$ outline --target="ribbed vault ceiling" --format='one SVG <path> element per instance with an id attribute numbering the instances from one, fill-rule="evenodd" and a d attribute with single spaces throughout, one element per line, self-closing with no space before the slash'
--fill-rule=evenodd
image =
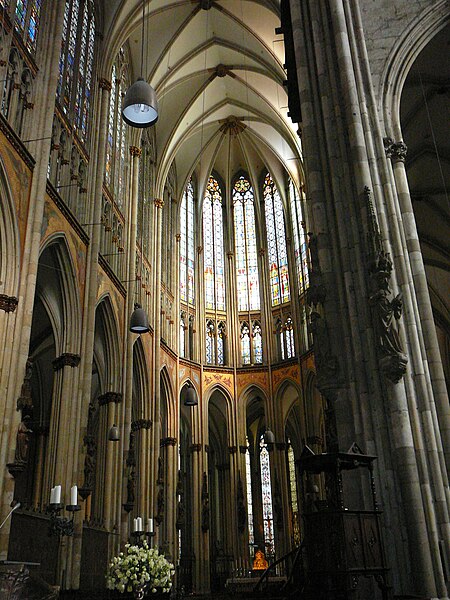
<path id="1" fill-rule="evenodd" d="M 214 168 L 225 182 L 240 169 L 248 170 L 255 183 L 264 167 L 268 168 L 281 187 L 281 176 L 284 169 L 298 182 L 300 178 L 300 145 L 295 126 L 288 117 L 287 98 L 283 83 L 286 76 L 283 68 L 284 46 L 282 35 L 275 33 L 275 28 L 280 26 L 279 0 L 254 1 L 234 0 L 201 1 L 193 0 L 148 0 L 145 9 L 145 49 L 144 69 L 146 78 L 156 90 L 160 107 L 160 116 L 156 128 L 158 167 L 157 190 L 162 188 L 171 164 L 176 159 L 178 190 L 182 189 L 188 177 L 195 169 L 201 182 Z M 128 40 L 131 53 L 134 78 L 140 75 L 142 4 L 139 0 L 111 1 L 105 16 L 105 42 L 109 52 L 104 58 L 103 70 L 106 75 L 119 48 Z"/>

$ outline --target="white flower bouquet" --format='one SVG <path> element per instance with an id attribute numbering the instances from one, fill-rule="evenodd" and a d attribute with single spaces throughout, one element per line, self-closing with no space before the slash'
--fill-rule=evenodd
<path id="1" fill-rule="evenodd" d="M 155 549 L 149 547 L 145 540 L 141 546 L 126 544 L 124 552 L 113 558 L 109 565 L 106 577 L 107 588 L 113 590 L 117 590 L 121 593 L 134 592 L 144 590 L 153 593 L 160 592 L 164 593 L 169 592 L 172 585 L 172 578 L 175 572 L 174 567 L 166 558 Z"/>

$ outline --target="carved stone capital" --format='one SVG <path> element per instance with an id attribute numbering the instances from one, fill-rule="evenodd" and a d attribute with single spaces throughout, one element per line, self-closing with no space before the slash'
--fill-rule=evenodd
<path id="1" fill-rule="evenodd" d="M 131 425 L 131 430 L 134 432 L 138 431 L 142 429 L 150 429 L 152 425 L 152 421 L 148 419 L 139 419 L 137 420 L 132 422 Z"/>
<path id="2" fill-rule="evenodd" d="M 53 368 L 54 372 L 59 370 L 66 366 L 69 366 L 73 368 L 78 366 L 81 358 L 80 355 L 75 354 L 71 353 L 63 353 L 52 361 Z"/>
<path id="3" fill-rule="evenodd" d="M 112 85 L 110 81 L 105 78 L 99 78 L 99 86 L 100 88 L 109 92 L 111 91 L 112 87 Z"/>
<path id="4" fill-rule="evenodd" d="M 406 159 L 407 151 L 407 147 L 405 143 L 401 140 L 396 142 L 391 138 L 388 137 L 383 139 L 386 154 L 387 158 L 391 158 L 395 162 L 404 162 Z"/>
<path id="5" fill-rule="evenodd" d="M 239 452 L 242 454 L 246 454 L 248 447 L 245 445 L 240 445 L 239 448 Z"/>
<path id="6" fill-rule="evenodd" d="M 172 446 L 172 447 L 176 446 L 177 442 L 177 439 L 174 437 L 165 437 L 167 438 L 162 438 L 160 441 L 160 447 Z"/>
<path id="7" fill-rule="evenodd" d="M 175 235 L 175 238 L 177 242 L 180 242 L 181 240 L 181 234 L 179 233 Z"/>
<path id="8" fill-rule="evenodd" d="M 162 209 L 164 205 L 164 200 L 159 198 L 155 198 L 154 200 L 154 204 L 156 208 L 160 208 Z"/>
<path id="9" fill-rule="evenodd" d="M 121 393 L 117 392 L 110 391 L 105 393 L 98 397 L 98 402 L 99 406 L 103 406 L 113 402 L 117 404 L 121 402 L 123 397 Z"/>
<path id="10" fill-rule="evenodd" d="M 202 445 L 200 444 L 191 444 L 190 449 L 191 452 L 200 452 L 202 449 Z"/>
<path id="11" fill-rule="evenodd" d="M 232 251 L 228 251 L 227 253 L 227 257 L 230 261 L 233 258 L 234 254 Z"/>
<path id="12" fill-rule="evenodd" d="M 237 446 L 229 446 L 229 448 L 228 449 L 230 454 L 235 454 L 237 452 L 238 448 Z"/>
<path id="13" fill-rule="evenodd" d="M 141 157 L 142 152 L 141 148 L 140 148 L 136 146 L 131 146 L 129 147 L 130 155 L 133 157 Z"/>
<path id="14" fill-rule="evenodd" d="M 9 312 L 13 312 L 15 311 L 18 304 L 18 300 L 17 298 L 12 296 L 8 296 L 4 294 L 0 294 L 0 310 L 2 310 L 9 313 Z"/>

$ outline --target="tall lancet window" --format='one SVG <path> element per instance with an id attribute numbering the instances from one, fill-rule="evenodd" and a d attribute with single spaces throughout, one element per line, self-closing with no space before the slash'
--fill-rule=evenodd
<path id="1" fill-rule="evenodd" d="M 95 30 L 95 19 L 94 4 L 92 0 L 66 0 L 63 27 L 59 65 L 59 73 L 57 89 L 57 99 L 63 111 L 73 122 L 75 131 L 82 142 L 86 142 L 88 136 L 89 120 L 91 105 L 92 72 L 94 60 Z"/>
<path id="2" fill-rule="evenodd" d="M 234 223 L 237 279 L 238 311 L 251 311 L 260 309 L 259 280 L 258 276 L 257 253 L 254 199 L 253 190 L 249 181 L 245 176 L 241 175 L 235 182 L 232 193 L 234 212 Z"/>
<path id="3" fill-rule="evenodd" d="M 264 436 L 261 436 L 260 441 L 260 461 L 261 477 L 262 499 L 263 520 L 264 540 L 267 557 L 272 557 L 275 553 L 274 537 L 273 518 L 273 510 L 271 486 L 271 478 L 269 452 L 268 453 L 267 445 L 264 440 Z"/>
<path id="4" fill-rule="evenodd" d="M 41 4 L 41 0 L 17 0 L 15 12 L 15 18 L 14 22 L 15 28 L 23 37 L 26 46 L 29 52 L 33 54 L 35 53 L 36 49 L 37 36 L 39 28 Z"/>
<path id="5" fill-rule="evenodd" d="M 180 212 L 180 295 L 181 301 L 194 305 L 195 296 L 194 281 L 194 262 L 195 258 L 194 247 L 194 192 L 192 180 L 190 180 L 187 185 L 183 194 Z"/>
<path id="6" fill-rule="evenodd" d="M 253 556 L 255 548 L 254 547 L 254 530 L 253 507 L 252 489 L 251 474 L 251 466 L 250 453 L 248 443 L 248 438 L 246 438 L 247 447 L 245 455 L 246 475 L 247 516 L 248 520 L 248 529 L 249 541 L 250 555 Z"/>
<path id="7" fill-rule="evenodd" d="M 272 306 L 276 306 L 290 301 L 290 293 L 288 267 L 284 215 L 283 207 L 279 192 L 269 173 L 265 176 L 263 193 L 264 199 L 267 236 L 269 265 L 270 267 L 270 285 Z"/>
<path id="8" fill-rule="evenodd" d="M 295 458 L 293 449 L 289 439 L 288 440 L 288 449 L 287 453 L 288 461 L 289 483 L 290 499 L 292 522 L 292 530 L 293 542 L 296 547 L 300 544 L 300 525 L 298 501 L 296 475 Z"/>
<path id="9" fill-rule="evenodd" d="M 223 216 L 222 205 L 222 191 L 218 182 L 215 178 L 211 176 L 208 181 L 203 204 L 203 244 L 204 266 L 205 304 L 206 310 L 210 310 L 225 311 L 224 256 Z"/>
<path id="10" fill-rule="evenodd" d="M 289 194 L 293 228 L 294 247 L 299 288 L 300 293 L 304 292 L 309 283 L 309 279 L 307 261 L 307 249 L 305 225 L 302 204 L 303 200 L 291 179 L 289 182 Z"/>

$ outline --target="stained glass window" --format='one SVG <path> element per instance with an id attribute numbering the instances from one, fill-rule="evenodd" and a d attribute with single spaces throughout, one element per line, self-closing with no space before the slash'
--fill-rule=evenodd
<path id="1" fill-rule="evenodd" d="M 241 340 L 241 346 L 242 360 L 243 364 L 250 364 L 251 360 L 250 351 L 250 330 L 248 324 L 244 321 L 241 326 L 241 330 L 240 334 Z"/>
<path id="2" fill-rule="evenodd" d="M 292 317 L 287 317 L 284 328 L 285 330 L 286 355 L 287 359 L 294 357 L 295 355 L 294 338 Z"/>
<path id="3" fill-rule="evenodd" d="M 264 182 L 263 194 L 264 198 L 266 224 L 270 277 L 270 284 L 272 307 L 282 303 L 289 302 L 290 298 L 288 267 L 284 215 L 282 202 L 278 191 L 269 173 L 267 173 Z"/>
<path id="4" fill-rule="evenodd" d="M 214 322 L 209 319 L 206 323 L 206 360 L 207 364 L 215 364 L 215 329 Z"/>
<path id="5" fill-rule="evenodd" d="M 17 0 L 15 16 L 15 27 L 20 31 L 24 31 L 28 0 Z"/>
<path id="6" fill-rule="evenodd" d="M 254 363 L 263 363 L 262 342 L 262 335 L 261 326 L 259 322 L 255 321 L 253 325 L 253 330 L 252 334 L 253 342 L 253 347 Z"/>
<path id="7" fill-rule="evenodd" d="M 236 259 L 238 304 L 238 311 L 259 310 L 260 306 L 259 281 L 258 272 L 255 215 L 253 190 L 248 179 L 242 175 L 235 182 L 232 193 L 234 210 L 234 224 Z"/>
<path id="8" fill-rule="evenodd" d="M 116 96 L 116 86 L 115 82 L 117 78 L 116 69 L 116 65 L 113 65 L 111 74 L 112 86 L 110 96 L 109 112 L 107 137 L 106 152 L 105 175 L 105 180 L 108 185 L 111 184 L 112 179 L 113 159 L 114 129 Z"/>
<path id="9" fill-rule="evenodd" d="M 300 532 L 299 513 L 298 500 L 296 476 L 295 458 L 293 449 L 288 439 L 288 460 L 289 482 L 290 499 L 292 519 L 292 524 L 293 542 L 296 547 L 300 544 Z"/>
<path id="10" fill-rule="evenodd" d="M 94 58 L 95 34 L 95 20 L 93 0 L 66 0 L 62 35 L 57 92 L 57 98 L 63 111 L 71 118 L 78 136 L 82 142 L 86 142 L 88 136 L 90 109 L 91 111 L 92 73 Z M 37 25 L 39 20 L 35 17 L 33 22 Z"/>
<path id="11" fill-rule="evenodd" d="M 193 305 L 195 300 L 194 279 L 195 254 L 194 253 L 194 192 L 192 180 L 190 180 L 186 187 L 185 191 L 182 198 L 180 214 L 180 296 L 181 300 Z"/>
<path id="12" fill-rule="evenodd" d="M 226 330 L 226 326 L 225 322 L 221 321 L 218 326 L 217 339 L 217 365 L 225 365 L 225 344 Z"/>
<path id="13" fill-rule="evenodd" d="M 17 0 L 14 23 L 16 30 L 23 36 L 26 47 L 30 53 L 34 54 L 36 50 L 37 38 L 39 29 L 41 5 L 41 0 Z M 4 2 L 0 2 L 0 5 L 4 5 Z M 8 6 L 9 2 L 5 4 Z"/>
<path id="14" fill-rule="evenodd" d="M 271 557 L 275 555 L 273 520 L 273 511 L 271 485 L 271 478 L 269 452 L 263 436 L 260 437 L 260 459 L 261 479 L 262 499 L 263 519 L 264 539 L 267 557 Z"/>
<path id="15" fill-rule="evenodd" d="M 251 476 L 251 463 L 250 454 L 248 446 L 248 439 L 246 439 L 247 447 L 245 455 L 246 473 L 247 511 L 248 525 L 248 529 L 250 552 L 251 556 L 253 556 L 254 550 L 254 534 L 253 511 L 252 491 Z"/>
<path id="16" fill-rule="evenodd" d="M 223 230 L 222 192 L 219 183 L 214 177 L 210 176 L 207 185 L 203 205 L 203 236 L 204 260 L 205 304 L 206 309 L 224 311 L 225 307 L 224 257 Z"/>
<path id="17" fill-rule="evenodd" d="M 289 180 L 289 192 L 293 229 L 294 247 L 299 288 L 300 293 L 303 293 L 309 284 L 309 278 L 307 260 L 307 245 L 304 219 L 302 205 L 302 200 L 292 180 Z"/>

